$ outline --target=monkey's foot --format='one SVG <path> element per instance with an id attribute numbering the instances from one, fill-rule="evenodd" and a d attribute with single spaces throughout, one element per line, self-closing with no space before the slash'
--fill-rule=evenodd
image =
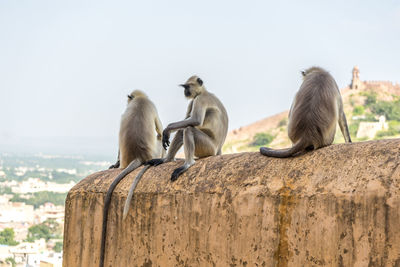
<path id="1" fill-rule="evenodd" d="M 171 176 L 171 180 L 172 182 L 177 180 L 180 175 L 187 170 L 187 167 L 185 166 L 181 166 L 183 167 L 180 167 L 174 170 Z"/>
<path id="2" fill-rule="evenodd" d="M 117 162 L 109 167 L 109 169 L 119 168 L 120 166 L 120 161 L 117 161 Z"/>
<path id="3" fill-rule="evenodd" d="M 164 159 L 160 158 L 155 158 L 157 159 L 153 159 L 146 162 L 145 165 L 157 166 L 163 163 L 164 163 Z"/>

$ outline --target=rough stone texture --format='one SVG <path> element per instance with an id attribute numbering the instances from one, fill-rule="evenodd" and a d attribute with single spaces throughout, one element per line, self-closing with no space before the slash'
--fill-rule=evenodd
<path id="1" fill-rule="evenodd" d="M 106 266 L 400 266 L 400 139 L 380 141 L 335 145 L 294 158 L 276 159 L 262 156 L 258 153 L 244 153 L 218 156 L 200 160 L 175 183 L 169 181 L 170 174 L 181 162 L 169 163 L 150 169 L 139 184 L 133 199 L 130 212 L 126 220 L 122 220 L 123 205 L 130 185 L 138 169 L 121 182 L 114 193 L 111 209 L 107 240 Z M 97 172 L 83 180 L 69 192 L 66 203 L 66 217 L 64 239 L 64 266 L 98 266 L 103 198 L 107 189 L 120 170 Z"/>

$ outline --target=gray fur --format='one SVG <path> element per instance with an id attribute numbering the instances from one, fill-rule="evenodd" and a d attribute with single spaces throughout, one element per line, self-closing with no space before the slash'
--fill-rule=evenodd
<path id="1" fill-rule="evenodd" d="M 196 76 L 191 76 L 186 83 L 181 86 L 185 88 L 185 94 L 191 101 L 188 106 L 185 119 L 180 121 L 169 124 L 163 131 L 163 143 L 164 147 L 169 146 L 169 136 L 172 131 L 177 131 L 166 156 L 161 162 L 166 162 L 174 160 L 176 154 L 182 145 L 184 146 L 185 162 L 182 166 L 174 171 L 170 180 L 175 180 L 192 165 L 194 164 L 194 157 L 202 158 L 219 154 L 225 141 L 228 129 L 228 116 L 225 107 L 215 95 L 207 91 L 204 86 L 203 81 Z"/>
<path id="2" fill-rule="evenodd" d="M 305 150 L 316 149 L 326 146 L 331 145 L 334 140 L 336 129 L 336 124 L 339 123 L 343 135 L 345 139 L 346 143 L 351 143 L 351 140 L 345 115 L 343 109 L 342 99 L 337 85 L 333 77 L 327 72 L 321 68 L 317 67 L 313 67 L 303 72 L 304 80 L 296 96 L 289 113 L 288 131 L 288 135 L 293 144 L 293 148 L 276 150 L 263 147 L 259 149 L 262 155 L 274 157 L 288 157 Z"/>
<path id="3" fill-rule="evenodd" d="M 162 125 L 159 119 L 155 105 L 151 102 L 143 92 L 136 90 L 129 95 L 127 108 L 122 116 L 119 135 L 119 149 L 118 162 L 110 167 L 116 167 L 120 166 L 123 170 L 114 180 L 107 192 L 104 203 L 103 214 L 103 220 L 100 257 L 100 267 L 104 267 L 105 244 L 107 232 L 107 226 L 108 212 L 111 200 L 112 194 L 115 188 L 122 179 L 131 172 L 153 158 L 164 156 L 164 151 L 161 144 L 161 135 Z M 147 168 L 145 168 L 135 179 L 130 189 L 128 197 L 124 209 L 124 219 L 128 211 L 131 198 L 134 190 Z"/>

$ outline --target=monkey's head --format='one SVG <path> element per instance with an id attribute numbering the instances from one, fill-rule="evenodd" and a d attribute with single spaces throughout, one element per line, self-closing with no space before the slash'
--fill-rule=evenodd
<path id="1" fill-rule="evenodd" d="M 321 68 L 316 66 L 312 66 L 314 67 L 311 67 L 305 70 L 301 71 L 301 73 L 303 77 L 303 79 L 308 75 L 315 72 L 320 72 L 325 71 Z"/>
<path id="2" fill-rule="evenodd" d="M 184 89 L 184 93 L 187 98 L 194 98 L 198 95 L 202 93 L 205 89 L 203 85 L 203 81 L 197 76 L 191 76 L 186 82 L 186 83 L 179 85 L 182 86 Z"/>
<path id="3" fill-rule="evenodd" d="M 147 97 L 147 95 L 142 91 L 138 90 L 134 90 L 132 93 L 127 95 L 128 99 L 128 103 L 136 98 L 143 97 Z"/>

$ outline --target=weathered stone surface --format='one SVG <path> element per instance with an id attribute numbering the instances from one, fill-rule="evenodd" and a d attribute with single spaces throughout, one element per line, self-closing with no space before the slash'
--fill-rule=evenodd
<path id="1" fill-rule="evenodd" d="M 400 266 L 400 139 L 335 145 L 294 158 L 276 159 L 262 156 L 258 153 L 246 153 L 217 156 L 197 161 L 195 165 L 174 183 L 169 182 L 170 173 L 182 162 L 169 163 L 150 169 L 139 184 L 133 199 L 130 212 L 126 220 L 122 220 L 123 205 L 130 185 L 138 169 L 121 182 L 114 193 L 111 209 L 107 240 L 106 266 Z M 103 199 L 109 186 L 120 170 L 97 172 L 83 180 L 70 191 L 66 203 L 66 220 L 64 238 L 64 266 L 98 266 Z"/>

